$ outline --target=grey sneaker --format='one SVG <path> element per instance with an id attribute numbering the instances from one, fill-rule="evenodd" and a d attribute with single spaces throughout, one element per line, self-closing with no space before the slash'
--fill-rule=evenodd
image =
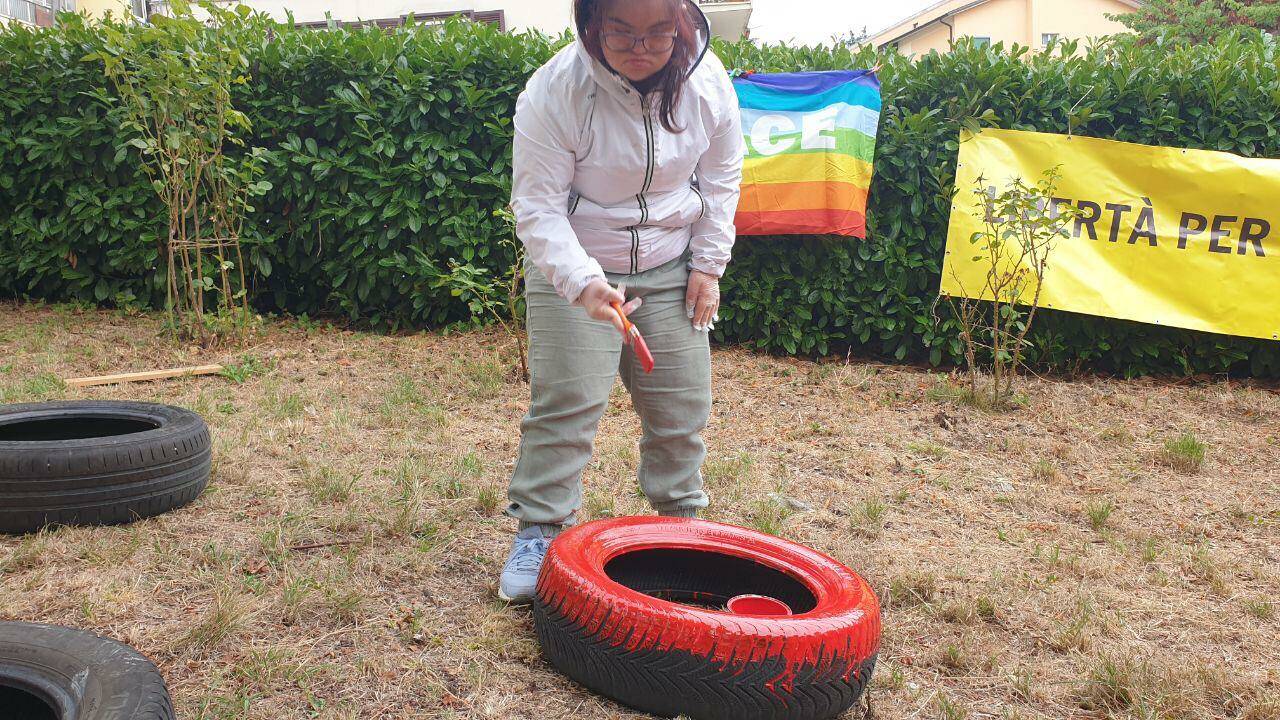
<path id="1" fill-rule="evenodd" d="M 542 528 L 533 526 L 520 531 L 516 536 L 509 557 L 501 575 L 498 595 L 503 601 L 522 603 L 531 601 L 534 597 L 539 571 L 551 541 L 550 537 L 545 537 Z"/>

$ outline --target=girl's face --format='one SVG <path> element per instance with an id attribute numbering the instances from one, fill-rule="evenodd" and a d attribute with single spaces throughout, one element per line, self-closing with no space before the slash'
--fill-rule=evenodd
<path id="1" fill-rule="evenodd" d="M 662 70 L 671 59 L 677 30 L 670 0 L 627 0 L 623 2 L 604 2 L 601 44 L 604 57 L 612 69 L 632 82 L 642 82 Z"/>

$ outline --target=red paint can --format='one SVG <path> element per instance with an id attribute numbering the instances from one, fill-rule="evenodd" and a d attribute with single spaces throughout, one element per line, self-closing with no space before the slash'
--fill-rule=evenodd
<path id="1" fill-rule="evenodd" d="M 726 605 L 728 612 L 743 615 L 774 616 L 791 616 L 792 612 L 789 606 L 781 601 L 767 596 L 744 594 L 731 598 Z"/>

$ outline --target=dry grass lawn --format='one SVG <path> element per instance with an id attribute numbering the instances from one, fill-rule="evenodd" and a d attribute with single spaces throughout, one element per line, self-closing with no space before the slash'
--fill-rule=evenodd
<path id="1" fill-rule="evenodd" d="M 997 416 L 958 403 L 945 374 L 862 362 L 817 364 L 729 349 L 714 352 L 715 404 L 705 469 L 714 519 L 760 528 L 819 548 L 858 570 L 877 588 L 884 606 L 885 636 L 869 704 L 849 713 L 851 718 L 1131 718 L 1276 720 L 1280 714 L 1280 400 L 1275 387 L 1223 381 L 1048 379 L 1027 382 L 1025 408 Z M 0 540 L 0 618 L 80 626 L 132 643 L 161 665 L 181 717 L 189 720 L 329 718 L 616 718 L 636 715 L 571 685 L 540 660 L 528 613 L 495 601 L 494 586 L 514 525 L 500 513 L 529 390 L 512 379 L 506 341 L 497 332 L 384 336 L 278 321 L 245 347 L 211 353 L 176 346 L 161 333 L 158 316 L 0 303 L 0 402 L 58 398 L 142 399 L 182 405 L 205 415 L 215 435 L 211 488 L 193 506 L 127 527 L 61 529 Z M 639 425 L 619 384 L 585 477 L 587 518 L 648 512 L 634 479 Z M 232 376 L 65 390 L 56 378 L 208 362 L 234 363 Z"/>

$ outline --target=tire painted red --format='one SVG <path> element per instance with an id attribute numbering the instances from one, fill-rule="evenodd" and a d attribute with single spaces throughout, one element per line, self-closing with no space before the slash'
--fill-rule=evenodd
<path id="1" fill-rule="evenodd" d="M 535 626 L 547 660 L 579 683 L 638 709 L 667 717 L 683 713 L 697 720 L 814 720 L 838 716 L 858 699 L 873 669 L 880 638 L 880 607 L 871 587 L 856 573 L 822 553 L 782 539 L 730 525 L 678 518 L 628 517 L 590 523 L 567 530 L 553 542 L 541 569 L 534 606 Z M 795 613 L 789 616 L 738 615 L 717 609 L 732 596 L 759 593 L 785 602 Z"/>

